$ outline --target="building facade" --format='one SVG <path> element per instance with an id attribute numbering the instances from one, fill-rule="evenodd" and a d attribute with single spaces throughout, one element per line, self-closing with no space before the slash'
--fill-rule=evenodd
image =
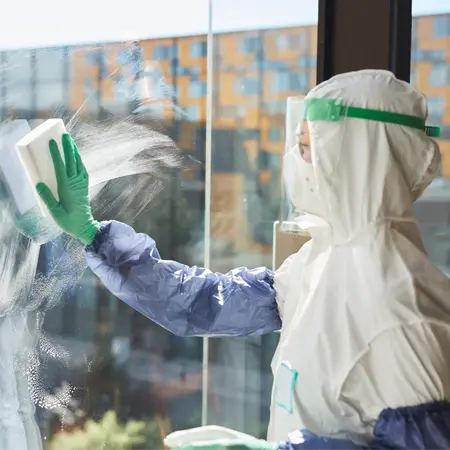
<path id="1" fill-rule="evenodd" d="M 286 96 L 305 94 L 315 84 L 316 70 L 317 28 L 310 26 L 218 34 L 214 36 L 212 97 L 213 101 L 212 236 L 219 241 L 231 242 L 242 250 L 270 253 L 271 235 L 271 222 L 277 218 L 280 193 L 280 167 L 284 141 L 284 115 Z M 141 114 L 176 125 L 175 140 L 192 158 L 183 174 L 187 186 L 200 191 L 204 180 L 203 160 L 205 146 L 207 41 L 205 35 L 135 41 L 133 42 L 75 46 L 2 52 L 0 56 L 3 69 L 1 73 L 0 112 L 3 118 L 16 115 L 32 118 L 43 117 L 63 108 L 73 112 L 82 109 L 84 114 L 100 117 L 105 114 L 121 117 L 132 114 Z M 450 177 L 450 14 L 414 18 L 412 41 L 412 82 L 429 97 L 429 123 L 442 125 L 443 177 Z M 248 198 L 247 205 L 242 204 L 242 198 Z"/>

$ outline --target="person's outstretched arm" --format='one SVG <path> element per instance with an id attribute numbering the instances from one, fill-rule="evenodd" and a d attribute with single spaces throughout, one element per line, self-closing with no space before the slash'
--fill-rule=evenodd
<path id="1" fill-rule="evenodd" d="M 272 272 L 266 269 L 249 270 L 245 268 L 236 269 L 224 275 L 198 267 L 189 267 L 178 262 L 162 260 L 154 242 L 149 236 L 135 232 L 130 226 L 117 222 L 103 224 L 92 245 L 86 248 L 86 258 L 89 266 L 111 292 L 139 312 L 174 333 L 181 336 L 218 335 L 229 336 L 241 336 L 261 334 L 279 329 L 281 325 L 276 306 Z"/>
<path id="2" fill-rule="evenodd" d="M 58 185 L 59 202 L 55 199 L 48 187 L 41 183 L 35 187 L 57 224 L 68 234 L 78 239 L 86 245 L 86 260 L 93 271 L 113 294 L 153 321 L 179 336 L 200 336 L 205 335 L 228 336 L 240 336 L 259 335 L 280 329 L 281 323 L 276 304 L 272 271 L 264 268 L 252 270 L 244 268 L 236 269 L 224 275 L 197 267 L 189 267 L 176 262 L 161 260 L 154 241 L 148 235 L 136 233 L 130 226 L 117 222 L 99 224 L 93 219 L 88 197 L 88 175 L 75 145 L 69 135 L 64 135 L 63 142 L 65 165 L 54 140 L 49 143 Z"/>

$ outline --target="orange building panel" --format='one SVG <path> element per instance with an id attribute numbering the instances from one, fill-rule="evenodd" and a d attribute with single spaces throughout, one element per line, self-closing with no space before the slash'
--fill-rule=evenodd
<path id="1" fill-rule="evenodd" d="M 256 61 L 256 53 L 247 53 L 243 51 L 243 41 L 246 39 L 257 38 L 261 36 L 261 32 L 257 31 L 253 31 L 249 32 L 226 33 L 217 36 L 216 41 L 218 44 L 218 51 L 220 66 L 219 70 L 226 70 L 226 67 L 234 67 L 236 66 L 243 67 L 247 64 Z"/>
<path id="2" fill-rule="evenodd" d="M 206 35 L 195 36 L 185 37 L 178 39 L 178 62 L 180 66 L 185 67 L 198 67 L 204 69 L 200 71 L 202 76 L 206 76 L 206 56 L 193 56 L 191 51 L 193 43 L 201 43 L 206 42 Z M 206 78 L 203 79 L 206 81 Z"/>
<path id="3" fill-rule="evenodd" d="M 286 87 L 277 87 L 277 71 L 285 69 L 294 76 L 306 77 L 305 93 L 316 84 L 316 69 L 313 64 L 317 51 L 317 26 L 309 26 L 280 29 L 219 34 L 215 36 L 214 47 L 215 61 L 214 70 L 213 127 L 254 131 L 256 136 L 243 142 L 250 159 L 256 158 L 260 149 L 281 154 L 284 147 L 284 104 L 287 96 L 303 94 L 297 90 L 286 91 Z M 206 122 L 206 95 L 198 96 L 192 94 L 192 82 L 206 83 L 207 76 L 206 45 L 207 36 L 201 35 L 188 37 L 145 40 L 139 42 L 144 61 L 157 61 L 161 71 L 163 82 L 176 88 L 178 106 L 187 113 L 188 120 Z M 129 69 L 119 63 L 119 53 L 134 44 L 112 44 L 104 46 L 104 73 L 100 74 L 100 69 L 94 58 L 85 55 L 99 50 L 97 46 L 83 46 L 71 50 L 70 101 L 72 109 L 78 109 L 86 99 L 87 93 L 101 89 L 100 98 L 105 103 L 117 101 L 115 74 L 126 74 Z M 415 85 L 428 96 L 442 98 L 444 102 L 442 124 L 450 124 L 450 86 L 430 86 L 429 81 L 434 63 L 426 61 L 413 61 L 416 78 Z M 444 50 L 446 60 L 450 66 L 450 38 L 434 38 L 434 15 L 414 19 L 415 34 L 419 50 Z M 174 108 L 169 98 L 159 99 L 164 103 L 162 119 L 169 120 L 174 119 Z M 190 133 L 181 132 L 180 142 L 182 147 L 187 148 L 193 145 L 193 138 Z M 443 141 L 444 172 L 449 175 L 448 148 L 449 140 Z M 253 80 L 261 85 L 250 93 L 244 86 Z M 170 48 L 172 53 L 166 58 L 158 58 L 161 48 Z M 274 141 L 273 129 L 280 130 L 279 139 Z M 106 76 L 99 84 L 100 75 Z M 265 60 L 258 61 L 260 54 Z M 132 77 L 128 77 L 129 83 L 133 82 Z M 201 48 L 200 52 L 193 50 Z"/>
<path id="4" fill-rule="evenodd" d="M 448 57 L 450 54 L 450 36 L 438 38 L 434 37 L 434 24 L 435 16 L 425 16 L 416 20 L 416 38 L 419 45 L 421 49 L 428 50 L 434 50 L 439 49 L 446 50 Z"/>
<path id="5" fill-rule="evenodd" d="M 439 142 L 439 144 L 442 156 L 442 176 L 450 178 L 450 140 L 444 140 Z"/>
<path id="6" fill-rule="evenodd" d="M 244 186 L 243 176 L 240 174 L 232 174 L 214 173 L 212 177 L 211 208 L 211 236 L 214 238 L 220 238 L 230 240 L 235 243 L 239 242 L 245 234 L 245 222 L 242 205 Z"/>
<path id="7" fill-rule="evenodd" d="M 96 92 L 100 87 L 99 81 L 100 71 L 100 67 L 97 65 L 88 63 L 85 55 L 89 52 L 94 52 L 99 46 L 81 46 L 83 47 L 74 48 L 69 55 L 71 59 L 71 72 L 69 76 L 70 82 L 70 107 L 74 110 L 78 110 L 87 99 L 85 90 L 88 79 L 90 82 L 90 87 Z"/>
<path id="8" fill-rule="evenodd" d="M 309 54 L 312 56 L 317 56 L 318 38 L 317 27 L 315 26 L 310 26 L 309 28 L 308 26 L 309 42 L 310 45 L 309 50 Z"/>

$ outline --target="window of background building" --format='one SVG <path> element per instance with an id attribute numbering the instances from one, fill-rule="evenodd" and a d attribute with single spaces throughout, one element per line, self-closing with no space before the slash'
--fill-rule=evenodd
<path id="1" fill-rule="evenodd" d="M 269 137 L 270 141 L 275 142 L 281 141 L 283 134 L 280 128 L 270 128 L 269 133 Z"/>
<path id="2" fill-rule="evenodd" d="M 242 50 L 243 53 L 248 54 L 252 53 L 256 53 L 257 51 L 260 47 L 260 41 L 259 37 L 253 36 L 249 36 L 251 37 L 244 37 L 241 42 Z"/>
<path id="3" fill-rule="evenodd" d="M 173 46 L 169 45 L 159 45 L 154 48 L 153 57 L 154 59 L 159 60 L 168 60 L 173 58 L 176 54 L 176 50 Z"/>
<path id="4" fill-rule="evenodd" d="M 416 214 L 427 250 L 433 262 L 446 274 L 450 276 L 450 261 L 449 257 L 450 239 L 450 73 L 450 6 L 442 4 L 440 14 L 413 17 L 413 31 L 411 63 L 411 82 L 427 95 L 428 100 L 429 120 L 431 124 L 441 126 L 441 136 L 439 140 L 443 163 L 440 176 L 432 184 L 415 204 Z M 413 11 L 424 7 L 425 2 L 421 0 L 413 0 Z"/>
<path id="5" fill-rule="evenodd" d="M 428 99 L 428 112 L 430 120 L 434 123 L 442 123 L 443 118 L 444 114 L 445 99 L 441 97 L 432 96 L 428 96 L 427 101 Z"/>
<path id="6" fill-rule="evenodd" d="M 301 92 L 306 92 L 310 85 L 310 73 L 305 72 L 305 73 L 281 71 L 277 71 L 272 74 L 272 92 L 278 93 Z"/>
<path id="7" fill-rule="evenodd" d="M 91 67 L 98 72 L 98 76 L 101 78 L 107 77 L 110 74 L 107 72 L 108 60 L 108 55 L 103 46 L 99 46 L 94 48 L 88 47 L 84 48 L 82 53 L 84 58 L 84 63 L 87 67 Z M 74 51 L 73 45 L 72 47 L 68 49 Z"/>
<path id="8" fill-rule="evenodd" d="M 433 37 L 436 38 L 448 38 L 450 35 L 450 18 L 447 14 L 443 14 L 435 17 L 434 16 L 433 27 Z"/>
<path id="9" fill-rule="evenodd" d="M 60 48 L 39 50 L 34 53 L 34 67 L 35 81 L 37 86 L 36 93 L 36 109 L 42 111 L 51 111 L 56 109 L 65 102 L 65 91 L 67 91 L 69 71 L 68 53 L 66 48 L 62 47 Z"/>
<path id="10" fill-rule="evenodd" d="M 198 67 L 178 67 L 177 69 L 177 76 L 190 76 L 191 80 L 198 80 L 198 79 L 200 75 L 200 71 Z"/>
<path id="11" fill-rule="evenodd" d="M 277 51 L 282 52 L 297 51 L 306 49 L 308 44 L 308 34 L 304 30 L 298 29 L 287 29 L 286 33 L 280 32 L 276 33 L 276 43 Z"/>
<path id="12" fill-rule="evenodd" d="M 185 106 L 184 109 L 187 119 L 191 121 L 199 121 L 200 119 L 200 111 L 198 106 Z"/>
<path id="13" fill-rule="evenodd" d="M 3 102 L 5 103 L 4 108 L 8 104 L 8 108 L 20 114 L 21 113 L 25 115 L 33 110 L 32 81 L 32 72 L 33 56 L 31 51 L 26 50 L 2 55 L 2 67 L 0 73 L 2 81 L 2 86 L 7 87 L 8 85 L 11 89 L 5 89 Z"/>
<path id="14" fill-rule="evenodd" d="M 85 75 L 83 79 L 83 92 L 84 96 L 86 99 L 91 98 L 94 93 L 95 93 L 93 77 L 88 75 Z"/>
<path id="15" fill-rule="evenodd" d="M 258 79 L 250 78 L 244 78 L 242 79 L 238 78 L 236 79 L 236 83 L 235 92 L 238 94 L 242 94 L 251 96 L 254 95 L 258 95 L 260 87 Z"/>
<path id="16" fill-rule="evenodd" d="M 206 82 L 200 81 L 195 81 L 191 80 L 189 86 L 189 97 L 194 98 L 204 98 L 206 95 L 207 85 L 206 87 Z"/>
<path id="17" fill-rule="evenodd" d="M 117 62 L 122 65 L 126 65 L 130 67 L 130 71 L 134 76 L 138 73 L 141 68 L 141 64 L 140 63 L 143 59 L 144 55 L 143 53 L 143 49 L 137 45 L 133 45 L 128 48 L 119 49 L 117 53 Z"/>
<path id="18" fill-rule="evenodd" d="M 429 49 L 425 50 L 416 47 L 412 50 L 412 54 L 411 56 L 412 60 L 427 61 L 444 62 L 445 58 L 445 51 L 438 49 Z M 417 41 L 416 44 L 417 46 Z"/>
<path id="19" fill-rule="evenodd" d="M 88 50 L 86 49 L 83 53 L 83 57 L 85 65 L 90 65 L 96 67 L 99 65 L 99 60 L 101 57 L 98 50 Z"/>
<path id="20" fill-rule="evenodd" d="M 450 84 L 450 67 L 447 61 L 438 61 L 433 63 L 430 70 L 429 81 L 429 85 L 432 87 L 444 87 Z"/>
<path id="21" fill-rule="evenodd" d="M 191 43 L 190 52 L 190 56 L 193 58 L 199 58 L 206 57 L 207 53 L 207 42 L 205 41 L 201 41 L 199 42 L 195 42 Z"/>
<path id="22" fill-rule="evenodd" d="M 317 61 L 316 57 L 312 56 L 307 56 L 305 57 L 300 57 L 299 60 L 299 65 L 300 67 L 309 68 L 316 68 L 317 62 Z"/>
<path id="23" fill-rule="evenodd" d="M 39 83 L 43 83 L 51 81 L 59 81 L 64 79 L 64 68 L 65 62 L 66 50 L 63 46 L 62 48 L 49 49 L 45 49 L 35 52 L 34 74 L 37 82 Z"/>
<path id="24" fill-rule="evenodd" d="M 277 50 L 282 51 L 286 51 L 290 49 L 291 45 L 291 43 L 288 35 L 284 34 L 278 36 L 276 43 L 277 47 Z"/>

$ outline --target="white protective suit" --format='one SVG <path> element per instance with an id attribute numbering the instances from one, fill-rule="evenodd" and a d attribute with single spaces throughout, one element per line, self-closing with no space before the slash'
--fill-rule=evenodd
<path id="1" fill-rule="evenodd" d="M 300 251 L 287 259 L 275 275 L 275 287 L 282 324 L 281 337 L 272 365 L 275 378 L 268 441 L 280 441 L 296 430 L 307 429 L 321 436 L 352 439 L 356 442 L 370 441 L 376 420 L 383 409 L 415 405 L 450 398 L 450 281 L 428 260 L 412 211 L 412 205 L 437 174 L 440 166 L 440 153 L 436 142 L 420 130 L 395 124 L 347 117 L 338 122 L 308 121 L 312 155 L 310 174 L 298 165 L 297 177 L 286 178 L 296 183 L 291 192 L 308 191 L 308 196 L 296 195 L 292 200 L 296 210 L 304 213 L 295 220 L 313 237 Z M 336 76 L 313 89 L 306 98 L 338 99 L 348 106 L 393 112 L 427 119 L 426 97 L 410 85 L 397 79 L 389 71 L 365 70 Z M 316 197 L 311 201 L 312 191 Z"/>

